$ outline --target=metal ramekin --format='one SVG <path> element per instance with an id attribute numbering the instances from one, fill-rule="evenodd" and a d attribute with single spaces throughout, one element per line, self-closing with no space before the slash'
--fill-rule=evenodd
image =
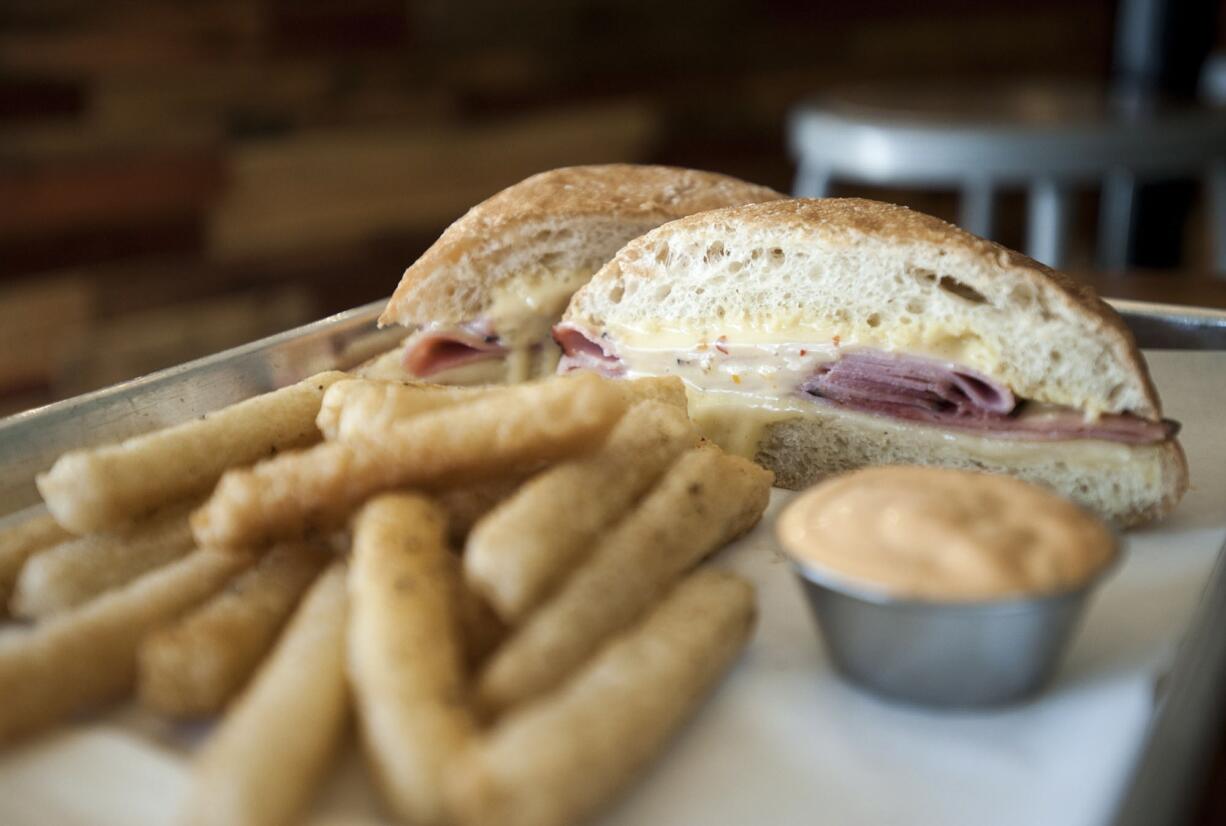
<path id="1" fill-rule="evenodd" d="M 971 602 L 943 602 L 890 596 L 847 583 L 788 554 L 817 621 L 833 664 L 847 678 L 885 697 L 945 708 L 967 708 L 1002 705 L 1023 700 L 1037 693 L 1051 678 L 1095 587 L 1114 567 L 1119 545 L 1112 561 L 1078 589 L 1050 595 Z"/>

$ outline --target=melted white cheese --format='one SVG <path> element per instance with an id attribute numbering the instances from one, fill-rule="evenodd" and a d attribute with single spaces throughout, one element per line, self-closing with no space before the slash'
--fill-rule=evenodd
<path id="1" fill-rule="evenodd" d="M 560 318 L 574 292 L 591 278 L 591 271 L 545 272 L 538 276 L 524 275 L 505 281 L 492 289 L 489 304 L 482 317 L 490 322 L 501 343 L 510 348 L 526 348 L 550 338 L 551 328 Z"/>

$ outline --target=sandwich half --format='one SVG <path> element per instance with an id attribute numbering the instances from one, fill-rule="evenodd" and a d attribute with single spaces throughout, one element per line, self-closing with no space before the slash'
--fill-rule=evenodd
<path id="1" fill-rule="evenodd" d="M 857 199 L 797 199 L 712 211 L 666 224 L 628 244 L 573 298 L 554 335 L 565 353 L 558 370 L 590 369 L 617 376 L 677 375 L 686 381 L 693 417 L 709 438 L 774 470 L 778 485 L 799 489 L 827 474 L 869 465 L 928 464 L 1006 473 L 1046 485 L 1120 525 L 1133 525 L 1168 514 L 1188 486 L 1185 459 L 1134 340 L 1119 316 L 1088 289 L 1046 266 L 934 218 L 898 206 Z"/>
<path id="2" fill-rule="evenodd" d="M 549 333 L 574 293 L 628 241 L 661 224 L 701 211 L 784 198 L 773 190 L 719 174 L 662 166 L 615 164 L 561 168 L 535 175 L 494 195 L 459 218 L 405 273 L 378 323 L 406 325 L 418 331 L 406 341 L 402 364 L 408 376 L 442 383 L 463 384 L 518 381 L 555 371 L 559 352 Z"/>

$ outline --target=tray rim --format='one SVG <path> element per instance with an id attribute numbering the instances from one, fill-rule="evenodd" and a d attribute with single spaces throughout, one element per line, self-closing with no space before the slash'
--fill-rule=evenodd
<path id="1" fill-rule="evenodd" d="M 387 300 L 380 300 L 331 315 L 313 322 L 224 350 L 78 395 L 46 404 L 0 418 L 0 439 L 4 439 L 6 427 L 62 411 L 71 410 L 85 404 L 130 393 L 141 387 L 173 378 L 215 365 L 234 361 L 245 356 L 258 354 L 318 332 L 325 332 L 342 325 L 346 326 L 375 319 Z"/>

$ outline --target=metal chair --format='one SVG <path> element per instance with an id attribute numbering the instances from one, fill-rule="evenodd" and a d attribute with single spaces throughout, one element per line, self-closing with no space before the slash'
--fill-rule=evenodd
<path id="1" fill-rule="evenodd" d="M 1214 268 L 1226 275 L 1226 109 L 1193 106 L 1145 108 L 1112 102 L 1098 89 L 1032 85 L 993 89 L 982 87 L 860 87 L 806 102 L 792 110 L 788 130 L 790 149 L 799 166 L 794 191 L 798 196 L 822 197 L 834 180 L 889 186 L 957 189 L 960 194 L 960 223 L 971 232 L 991 238 L 996 194 L 1006 188 L 1024 188 L 1028 194 L 1026 250 L 1034 258 L 1057 268 L 1065 263 L 1072 194 L 1079 188 L 1102 187 L 1097 248 L 1098 266 L 1104 269 L 1124 269 L 1133 219 L 1135 188 L 1141 181 L 1177 178 L 1207 178 L 1211 203 L 1209 231 L 1215 245 Z"/>

